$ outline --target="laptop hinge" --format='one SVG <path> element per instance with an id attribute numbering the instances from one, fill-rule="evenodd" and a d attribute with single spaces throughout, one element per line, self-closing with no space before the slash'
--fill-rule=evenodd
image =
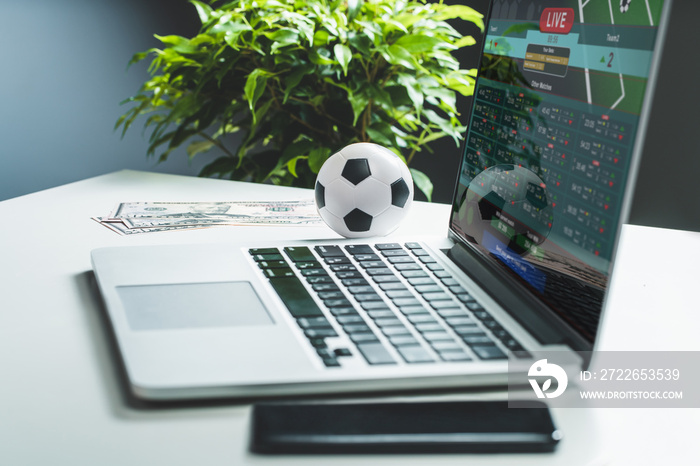
<path id="1" fill-rule="evenodd" d="M 491 295 L 511 316 L 543 345 L 564 344 L 577 351 L 592 351 L 592 344 L 579 335 L 542 303 L 535 298 L 521 285 L 499 274 L 484 263 L 481 259 L 456 239 L 454 246 L 448 251 L 447 256 L 481 287 Z"/>

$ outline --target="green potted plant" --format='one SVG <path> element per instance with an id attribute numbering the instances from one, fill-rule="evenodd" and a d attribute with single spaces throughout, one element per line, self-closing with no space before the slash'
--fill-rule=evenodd
<path id="1" fill-rule="evenodd" d="M 446 21 L 458 18 L 475 24 L 483 31 L 482 15 L 469 7 L 422 0 L 240 0 L 207 3 L 191 0 L 202 23 L 199 33 L 191 39 L 179 36 L 156 36 L 164 46 L 133 55 L 132 64 L 150 57 L 149 78 L 137 94 L 126 101 L 133 106 L 116 122 L 124 134 L 138 117 L 145 117 L 144 127 L 150 129 L 148 155 L 158 155 L 161 162 L 175 149 L 185 144 L 190 158 L 214 149 L 221 155 L 203 169 L 200 175 L 305 187 L 312 187 L 320 166 L 333 153 L 351 142 L 373 142 L 387 146 L 409 163 L 430 142 L 443 137 L 452 137 L 458 146 L 464 130 L 456 105 L 456 94 L 472 95 L 475 70 L 462 70 L 451 52 L 476 42 L 471 36 L 462 36 Z M 416 186 L 430 199 L 433 185 L 425 174 L 411 168 Z"/>

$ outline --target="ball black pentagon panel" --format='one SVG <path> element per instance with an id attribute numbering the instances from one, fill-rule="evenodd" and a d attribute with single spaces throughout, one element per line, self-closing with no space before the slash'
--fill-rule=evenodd
<path id="1" fill-rule="evenodd" d="M 403 178 L 400 178 L 391 184 L 392 205 L 402 208 L 404 207 L 407 201 L 410 194 L 410 190 L 406 182 Z"/>
<path id="2" fill-rule="evenodd" d="M 315 190 L 315 199 L 317 206 L 318 209 L 325 207 L 325 188 L 321 183 L 317 181 L 316 183 Z"/>
<path id="3" fill-rule="evenodd" d="M 359 158 L 347 160 L 342 172 L 342 177 L 343 177 L 355 185 L 359 184 L 363 180 L 371 176 L 371 173 L 368 160 L 364 158 Z"/>
<path id="4" fill-rule="evenodd" d="M 353 232 L 358 232 L 369 231 L 371 227 L 372 221 L 372 216 L 359 209 L 356 208 L 349 213 L 344 217 L 344 221 L 348 229 Z"/>

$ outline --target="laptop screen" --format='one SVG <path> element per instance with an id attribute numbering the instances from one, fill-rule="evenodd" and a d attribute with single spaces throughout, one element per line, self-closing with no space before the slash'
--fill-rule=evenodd
<path id="1" fill-rule="evenodd" d="M 493 264 L 519 281 L 588 341 L 594 340 L 611 269 L 612 257 L 624 211 L 623 200 L 630 177 L 644 103 L 664 0 L 563 0 L 535 0 L 519 2 L 495 0 L 487 25 L 484 49 L 451 220 L 451 230 Z"/>

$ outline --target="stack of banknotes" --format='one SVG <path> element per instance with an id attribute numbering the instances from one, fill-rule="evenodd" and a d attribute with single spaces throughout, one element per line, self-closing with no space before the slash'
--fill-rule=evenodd
<path id="1" fill-rule="evenodd" d="M 313 199 L 305 200 L 279 201 L 241 201 L 219 202 L 128 202 L 118 204 L 107 217 L 93 217 L 94 220 L 121 235 L 126 235 L 176 230 L 197 229 L 219 226 L 244 225 L 299 226 L 315 226 L 323 224 Z"/>

